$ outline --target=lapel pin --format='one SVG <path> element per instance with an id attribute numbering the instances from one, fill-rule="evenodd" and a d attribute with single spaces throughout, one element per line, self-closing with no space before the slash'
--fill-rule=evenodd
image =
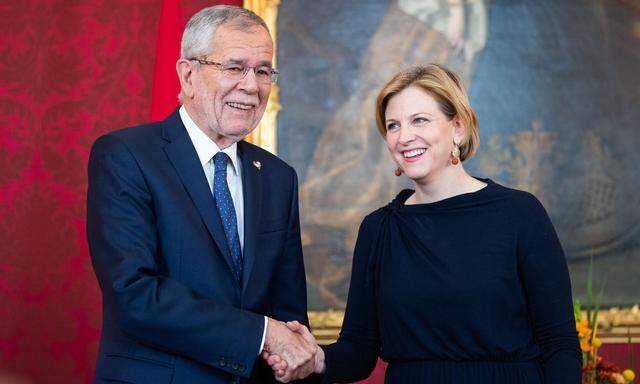
<path id="1" fill-rule="evenodd" d="M 259 170 L 261 169 L 261 163 L 258 161 L 253 161 L 253 165 Z"/>

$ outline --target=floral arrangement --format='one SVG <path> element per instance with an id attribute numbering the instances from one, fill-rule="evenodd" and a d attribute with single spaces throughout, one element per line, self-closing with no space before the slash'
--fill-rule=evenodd
<path id="1" fill-rule="evenodd" d="M 592 273 L 593 267 L 593 260 L 591 260 L 589 267 L 587 279 L 587 303 L 584 309 L 584 314 L 579 300 L 575 300 L 574 305 L 574 312 L 576 323 L 576 328 L 578 335 L 582 352 L 583 368 L 583 373 L 582 384 L 625 384 L 632 383 L 635 378 L 635 374 L 632 369 L 627 369 L 621 372 L 619 368 L 612 364 L 606 362 L 598 354 L 598 350 L 602 343 L 601 339 L 597 338 L 598 324 L 598 313 L 600 303 L 604 289 L 604 282 L 600 288 L 599 293 L 595 301 L 593 295 Z M 628 333 L 629 359 L 628 363 L 629 367 L 633 367 L 633 357 L 631 345 L 631 338 Z"/>

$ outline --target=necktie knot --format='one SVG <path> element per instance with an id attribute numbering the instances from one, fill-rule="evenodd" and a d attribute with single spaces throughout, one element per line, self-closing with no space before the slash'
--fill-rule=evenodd
<path id="1" fill-rule="evenodd" d="M 220 151 L 213 156 L 214 167 L 216 173 L 221 172 L 225 172 L 226 174 L 226 168 L 227 164 L 230 160 L 229 156 L 225 153 L 221 151 Z"/>

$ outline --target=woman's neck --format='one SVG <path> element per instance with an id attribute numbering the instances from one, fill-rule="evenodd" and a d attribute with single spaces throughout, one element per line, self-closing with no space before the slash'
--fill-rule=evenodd
<path id="1" fill-rule="evenodd" d="M 415 193 L 408 198 L 405 204 L 417 204 L 432 203 L 461 194 L 475 192 L 485 187 L 487 184 L 468 175 L 462 166 L 458 166 L 451 169 L 444 169 L 439 173 L 428 178 L 420 180 L 414 180 L 415 184 Z"/>

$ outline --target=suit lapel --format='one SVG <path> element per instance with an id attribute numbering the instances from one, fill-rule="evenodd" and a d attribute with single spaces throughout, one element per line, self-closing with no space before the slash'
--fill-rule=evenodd
<path id="1" fill-rule="evenodd" d="M 249 280 L 256 256 L 256 241 L 261 209 L 262 185 L 261 171 L 254 162 L 261 160 L 256 157 L 256 152 L 243 140 L 238 143 L 238 149 L 242 164 L 243 195 L 244 205 L 244 241 L 243 264 L 244 264 L 242 288 L 244 292 Z"/>
<path id="2" fill-rule="evenodd" d="M 215 204 L 212 194 L 202 167 L 192 142 L 176 110 L 173 114 L 163 122 L 163 137 L 169 142 L 164 148 L 165 153 L 177 172 L 184 186 L 195 205 L 206 227 L 225 259 L 230 269 L 230 273 L 234 273 L 232 260 L 222 225 Z"/>

